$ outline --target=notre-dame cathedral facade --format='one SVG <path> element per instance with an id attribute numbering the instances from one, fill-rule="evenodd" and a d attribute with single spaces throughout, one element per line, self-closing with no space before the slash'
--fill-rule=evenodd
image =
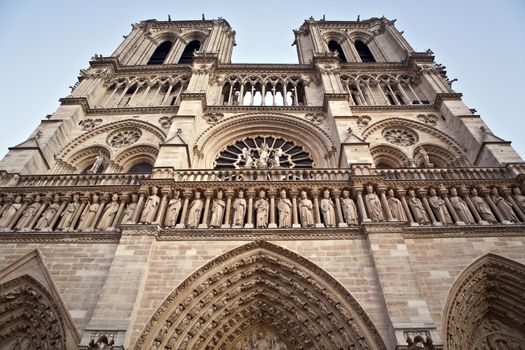
<path id="1" fill-rule="evenodd" d="M 525 349 L 525 164 L 508 142 L 494 135 L 476 112 L 465 105 L 431 51 L 416 52 L 394 26 L 394 21 L 383 18 L 352 21 L 307 20 L 293 33 L 299 64 L 231 64 L 235 33 L 226 20 L 163 21 L 149 20 L 136 24 L 111 56 L 95 55 L 70 93 L 24 142 L 11 148 L 0 165 L 0 349 L 155 349 L 159 350 L 432 349 Z"/>

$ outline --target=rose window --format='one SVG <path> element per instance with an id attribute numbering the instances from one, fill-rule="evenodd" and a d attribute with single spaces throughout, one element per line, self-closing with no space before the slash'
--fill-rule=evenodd
<path id="1" fill-rule="evenodd" d="M 140 130 L 132 129 L 127 129 L 125 130 L 119 130 L 110 134 L 107 139 L 107 143 L 111 146 L 115 148 L 120 148 L 128 146 L 133 144 L 137 142 L 140 138 L 141 134 Z"/>
<path id="2" fill-rule="evenodd" d="M 219 154 L 216 158 L 214 164 L 215 169 L 266 169 L 289 168 L 312 168 L 314 163 L 312 158 L 302 147 L 297 145 L 293 142 L 280 138 L 269 136 L 264 137 L 258 136 L 243 139 L 229 145 L 223 150 Z"/>
<path id="3" fill-rule="evenodd" d="M 391 128 L 383 130 L 382 134 L 385 140 L 395 145 L 402 146 L 410 146 L 416 144 L 418 141 L 418 135 L 413 131 L 409 129 L 401 128 Z"/>

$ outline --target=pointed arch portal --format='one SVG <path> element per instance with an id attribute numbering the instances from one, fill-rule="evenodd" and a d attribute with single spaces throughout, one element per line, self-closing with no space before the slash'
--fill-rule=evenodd
<path id="1" fill-rule="evenodd" d="M 185 280 L 169 295 L 150 320 L 137 342 L 135 349 L 204 349 L 218 349 L 231 350 L 244 349 L 257 343 L 256 349 L 275 350 L 320 349 L 332 350 L 339 349 L 386 349 L 374 325 L 352 296 L 331 276 L 313 263 L 290 251 L 267 242 L 252 242 L 228 252 L 208 263 Z"/>
<path id="2" fill-rule="evenodd" d="M 473 263 L 459 275 L 450 292 L 444 310 L 444 328 L 446 336 L 446 349 L 450 350 L 461 349 L 495 349 L 502 350 L 525 349 L 525 266 L 506 258 L 492 254 L 487 254 Z"/>

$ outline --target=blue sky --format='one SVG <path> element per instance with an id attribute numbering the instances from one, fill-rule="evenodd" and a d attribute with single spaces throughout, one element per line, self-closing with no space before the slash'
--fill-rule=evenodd
<path id="1" fill-rule="evenodd" d="M 464 101 L 471 108 L 475 108 L 496 135 L 511 141 L 520 154 L 525 158 L 524 113 L 521 103 L 525 98 L 522 81 L 525 77 L 525 0 L 486 1 L 456 0 L 426 1 L 362 1 L 346 0 L 298 1 L 272 0 L 258 1 L 126 1 L 108 0 L 72 1 L 0 0 L 0 65 L 2 72 L 0 91 L 0 157 L 7 152 L 7 148 L 25 140 L 45 116 L 54 112 L 58 107 L 58 99 L 69 94 L 69 87 L 75 83 L 80 69 L 86 68 L 93 54 L 110 55 L 131 29 L 131 24 L 146 19 L 166 20 L 169 13 L 173 20 L 200 19 L 203 12 L 208 19 L 220 16 L 226 19 L 237 33 L 232 62 L 237 63 L 297 63 L 292 30 L 298 28 L 306 18 L 313 16 L 318 20 L 325 14 L 327 20 L 356 20 L 358 13 L 363 19 L 385 15 L 388 19 L 397 19 L 396 26 L 418 52 L 431 48 L 436 56 L 436 61 L 445 65 L 450 79 L 457 78 L 454 89 L 464 94 Z"/>

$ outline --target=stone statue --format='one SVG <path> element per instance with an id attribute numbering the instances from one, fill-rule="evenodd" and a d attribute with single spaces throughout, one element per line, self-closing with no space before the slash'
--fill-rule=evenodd
<path id="1" fill-rule="evenodd" d="M 512 222 L 517 222 L 519 221 L 510 203 L 500 196 L 496 187 L 491 188 L 491 198 L 494 203 L 499 210 L 505 221 L 506 220 Z"/>
<path id="2" fill-rule="evenodd" d="M 409 190 L 408 194 L 409 194 L 408 204 L 412 211 L 414 218 L 415 222 L 422 225 L 430 224 L 430 220 L 428 215 L 420 199 L 416 197 L 414 190 Z"/>
<path id="3" fill-rule="evenodd" d="M 43 230 L 48 228 L 52 221 L 54 217 L 58 211 L 60 207 L 59 200 L 60 202 L 60 198 L 57 194 L 54 197 L 53 203 L 44 211 L 42 215 L 37 222 L 35 226 L 35 230 Z"/>
<path id="4" fill-rule="evenodd" d="M 328 227 L 335 227 L 337 226 L 335 213 L 334 203 L 330 197 L 330 192 L 329 190 L 325 190 L 324 192 L 323 190 L 323 197 L 320 202 L 320 208 L 323 218 L 324 224 Z"/>
<path id="5" fill-rule="evenodd" d="M 357 210 L 355 203 L 351 197 L 350 199 L 350 192 L 346 190 L 342 192 L 342 196 L 341 203 L 343 214 L 345 221 L 348 225 L 357 225 L 359 224 L 359 220 Z"/>
<path id="6" fill-rule="evenodd" d="M 21 217 L 18 221 L 15 227 L 15 230 L 22 230 L 25 228 L 29 227 L 36 214 L 40 208 L 42 204 L 41 203 L 41 199 L 40 195 L 36 195 L 35 198 L 34 202 L 25 209 Z"/>
<path id="7" fill-rule="evenodd" d="M 238 198 L 235 199 L 233 205 L 233 216 L 232 227 L 243 227 L 244 225 L 244 219 L 246 212 L 247 204 L 245 199 L 244 198 L 244 193 L 241 189 L 238 193 Z"/>
<path id="8" fill-rule="evenodd" d="M 136 194 L 132 194 L 131 197 L 131 202 L 127 204 L 125 211 L 124 209 L 124 214 L 121 222 L 124 224 L 128 224 L 132 222 L 133 217 L 135 210 L 137 206 L 138 195 Z"/>
<path id="9" fill-rule="evenodd" d="M 119 208 L 118 198 L 118 194 L 113 194 L 112 197 L 111 202 L 107 204 L 104 210 L 97 228 L 104 229 L 102 230 L 107 229 L 113 227 L 113 222 Z"/>
<path id="10" fill-rule="evenodd" d="M 251 150 L 246 147 L 245 146 L 242 150 L 242 158 L 244 159 L 245 163 L 244 168 L 253 168 L 254 166 L 254 162 Z"/>
<path id="11" fill-rule="evenodd" d="M 486 203 L 484 199 L 478 196 L 477 190 L 474 187 L 471 191 L 472 197 L 471 195 L 471 200 L 473 205 L 478 212 L 482 219 L 487 222 L 492 224 L 497 223 L 497 219 L 496 218 L 492 212 L 490 206 Z"/>
<path id="12" fill-rule="evenodd" d="M 96 215 L 100 206 L 99 199 L 98 195 L 94 194 L 92 198 L 93 202 L 88 204 L 81 215 L 80 220 L 78 227 L 79 230 L 84 230 L 89 229 L 95 227 L 96 223 L 92 222 Z"/>
<path id="13" fill-rule="evenodd" d="M 258 149 L 259 157 L 259 158 L 256 163 L 256 167 L 264 169 L 268 167 L 268 163 L 270 154 L 269 146 L 265 143 Z"/>
<path id="14" fill-rule="evenodd" d="M 168 207 L 165 220 L 165 226 L 169 227 L 173 227 L 177 224 L 177 220 L 181 209 L 182 207 L 182 201 L 180 197 L 180 191 L 176 190 L 175 189 L 174 196 L 168 203 Z"/>
<path id="15" fill-rule="evenodd" d="M 512 191 L 514 195 L 514 197 L 513 195 L 515 201 L 522 210 L 525 211 L 525 197 L 522 193 L 521 189 L 518 187 L 514 187 Z"/>
<path id="16" fill-rule="evenodd" d="M 156 212 L 160 202 L 159 196 L 157 195 L 158 191 L 157 187 L 153 186 L 151 190 L 152 194 L 148 198 L 146 202 L 139 222 L 145 224 L 151 224 L 155 219 Z"/>
<path id="17" fill-rule="evenodd" d="M 474 224 L 475 220 L 466 203 L 462 198 L 458 196 L 456 188 L 450 188 L 450 196 L 449 198 L 451 206 L 453 207 L 456 213 L 459 218 L 459 220 L 467 224 Z"/>
<path id="18" fill-rule="evenodd" d="M 401 201 L 394 196 L 394 191 L 393 189 L 389 189 L 387 193 L 387 199 L 392 217 L 396 220 L 405 222 L 409 220 L 408 219 L 404 209 Z"/>
<path id="19" fill-rule="evenodd" d="M 193 200 L 190 204 L 189 209 L 188 221 L 187 226 L 190 228 L 194 228 L 198 227 L 203 207 L 203 202 L 201 198 L 200 197 L 200 192 L 196 191 L 194 195 L 194 199 Z"/>
<path id="20" fill-rule="evenodd" d="M 0 218 L 0 227 L 5 228 L 7 228 L 22 206 L 21 201 L 22 200 L 20 195 L 17 195 L 14 200 L 14 202 L 10 204 L 10 205 L 4 212 Z"/>
<path id="21" fill-rule="evenodd" d="M 419 149 L 419 155 L 420 153 L 423 159 L 423 165 L 428 168 L 433 166 L 433 165 L 430 161 L 428 154 L 425 149 L 421 146 Z"/>
<path id="22" fill-rule="evenodd" d="M 92 166 L 87 172 L 92 174 L 96 174 L 98 170 L 102 164 L 104 160 L 103 156 L 102 156 L 101 152 L 98 152 L 97 157 L 96 155 L 95 161 Z"/>
<path id="23" fill-rule="evenodd" d="M 274 168 L 279 168 L 280 166 L 280 158 L 283 154 L 283 152 L 281 148 L 275 148 L 273 152 L 273 157 L 271 163 L 271 167 Z"/>
<path id="24" fill-rule="evenodd" d="M 443 224 L 451 224 L 452 220 L 448 211 L 446 205 L 445 201 L 441 198 L 437 196 L 435 188 L 429 188 L 429 194 L 428 201 L 430 206 L 435 213 L 439 221 Z"/>
<path id="25" fill-rule="evenodd" d="M 223 197 L 223 193 L 220 189 L 217 193 L 216 199 L 213 202 L 211 212 L 211 217 L 209 226 L 212 227 L 221 227 L 223 221 L 225 209 L 225 201 L 221 198 Z"/>
<path id="26" fill-rule="evenodd" d="M 375 222 L 384 221 L 384 218 L 382 208 L 379 197 L 377 195 L 374 191 L 372 185 L 367 185 L 367 193 L 365 196 L 365 203 L 367 207 L 369 214 L 370 219 Z"/>
<path id="27" fill-rule="evenodd" d="M 311 200 L 307 198 L 307 194 L 306 191 L 301 191 L 301 197 L 298 203 L 299 214 L 301 221 L 301 225 L 303 228 L 307 227 L 311 227 L 315 225 L 315 222 L 313 214 L 313 205 Z"/>
<path id="28" fill-rule="evenodd" d="M 256 217 L 256 228 L 266 228 L 268 225 L 268 219 L 269 205 L 268 201 L 265 196 L 265 191 L 261 190 L 259 193 L 259 197 L 255 203 Z"/>
<path id="29" fill-rule="evenodd" d="M 292 218 L 291 217 L 292 204 L 290 200 L 291 199 L 286 198 L 286 192 L 287 191 L 283 190 L 280 193 L 280 198 L 278 203 L 279 219 L 279 228 L 286 228 L 291 227 L 291 222 Z"/>
<path id="30" fill-rule="evenodd" d="M 58 229 L 64 231 L 70 231 L 75 230 L 73 226 L 75 223 L 73 222 L 75 218 L 77 211 L 81 205 L 79 201 L 79 195 L 74 193 L 73 197 L 73 201 L 67 205 L 65 209 L 61 214 L 61 219 L 58 225 Z"/>

